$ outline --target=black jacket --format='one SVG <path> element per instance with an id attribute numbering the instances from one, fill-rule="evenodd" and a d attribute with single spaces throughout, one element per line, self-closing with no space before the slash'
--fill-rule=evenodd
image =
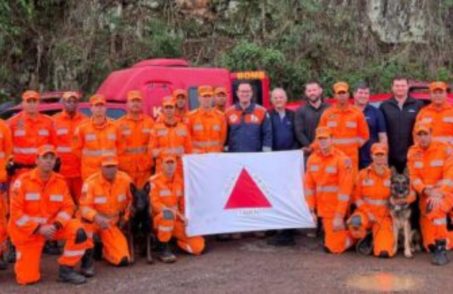
<path id="1" fill-rule="evenodd" d="M 389 147 L 389 161 L 391 165 L 400 166 L 406 165 L 408 148 L 413 144 L 412 130 L 414 126 L 417 114 L 424 105 L 422 101 L 409 97 L 408 97 L 403 105 L 402 109 L 399 108 L 397 100 L 393 97 L 388 100 L 383 102 L 380 106 L 380 109 L 384 116 L 386 122 Z"/>
<path id="2" fill-rule="evenodd" d="M 295 127 L 296 137 L 298 141 L 302 147 L 306 147 L 310 145 L 314 141 L 315 137 L 315 132 L 319 122 L 321 116 L 325 109 L 326 109 L 330 106 L 323 102 L 317 110 L 307 102 L 306 104 L 298 108 L 295 114 Z"/>

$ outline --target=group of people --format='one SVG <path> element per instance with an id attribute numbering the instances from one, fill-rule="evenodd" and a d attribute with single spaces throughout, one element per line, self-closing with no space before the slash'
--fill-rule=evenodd
<path id="1" fill-rule="evenodd" d="M 295 112 L 288 109 L 286 92 L 280 87 L 271 92 L 272 109 L 268 110 L 253 101 L 254 91 L 251 82 L 239 82 L 236 92 L 238 102 L 227 108 L 228 89 L 206 85 L 198 88 L 199 108 L 187 111 L 188 92 L 184 89 L 176 89 L 171 96 L 163 97 L 161 114 L 154 120 L 143 112 L 143 93 L 135 90 L 127 92 L 127 114 L 114 122 L 106 117 L 106 97 L 97 94 L 90 97 L 91 117 L 86 117 L 78 111 L 79 92 L 65 92 L 61 99 L 63 111 L 51 117 L 39 113 L 40 93 L 26 90 L 22 96 L 22 111 L 5 122 L 0 120 L 0 178 L 2 197 L 0 204 L 0 240 L 3 252 L 9 239 L 16 249 L 15 273 L 18 284 L 31 284 L 40 280 L 39 266 L 43 247 L 51 240 L 64 240 L 63 252 L 58 260 L 60 281 L 79 284 L 94 275 L 93 239 L 96 235 L 102 244 L 102 257 L 115 266 L 127 266 L 131 263 L 130 249 L 123 229 L 134 213 L 133 192 L 149 185 L 150 216 L 154 233 L 159 242 L 158 255 L 163 262 L 174 262 L 176 258 L 169 243 L 173 238 L 180 249 L 190 254 L 200 255 L 206 246 L 202 236 L 189 237 L 185 234 L 184 191 L 182 176 L 182 155 L 193 153 L 230 152 L 264 152 L 301 149 L 306 156 L 305 195 L 315 222 L 323 223 L 325 249 L 333 253 L 341 253 L 372 235 L 375 256 L 390 257 L 396 253 L 389 210 L 391 165 L 401 173 L 408 165 L 411 188 L 417 193 L 402 202 L 419 202 L 421 231 L 425 248 L 433 253 L 433 263 L 447 264 L 446 251 L 450 246 L 447 224 L 453 203 L 450 191 L 453 184 L 450 144 L 453 140 L 453 108 L 447 102 L 447 84 L 433 81 L 429 86 L 432 103 L 428 106 L 408 96 L 408 79 L 399 77 L 392 80 L 393 97 L 376 108 L 369 104 L 370 88 L 362 82 L 353 91 L 354 104 L 350 104 L 350 91 L 348 83 L 340 82 L 333 85 L 335 104 L 330 106 L 323 99 L 323 89 L 317 81 L 305 84 L 305 103 Z M 282 229 L 268 243 L 276 245 L 290 245 L 294 243 L 294 231 Z M 81 263 L 79 272 L 74 268 Z"/>

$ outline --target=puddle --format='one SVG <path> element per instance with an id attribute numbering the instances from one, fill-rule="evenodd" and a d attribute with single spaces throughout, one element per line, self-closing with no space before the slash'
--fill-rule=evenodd
<path id="1" fill-rule="evenodd" d="M 348 278 L 346 282 L 347 287 L 359 290 L 368 291 L 390 292 L 415 290 L 416 289 L 420 290 L 420 288 L 423 284 L 422 280 L 418 277 L 406 274 L 397 274 L 385 272 L 377 272 L 373 273 L 358 275 L 354 275 Z"/>

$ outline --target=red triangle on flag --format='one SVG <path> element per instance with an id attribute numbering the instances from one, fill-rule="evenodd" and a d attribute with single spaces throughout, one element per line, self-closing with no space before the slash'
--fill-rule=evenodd
<path id="1" fill-rule="evenodd" d="M 224 209 L 251 208 L 267 208 L 272 207 L 270 203 L 264 194 L 255 182 L 247 170 L 243 168 L 238 178 L 232 191 L 226 204 Z"/>

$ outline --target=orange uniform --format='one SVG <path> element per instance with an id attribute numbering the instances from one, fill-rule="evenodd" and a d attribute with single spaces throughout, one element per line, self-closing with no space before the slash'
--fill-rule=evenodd
<path id="1" fill-rule="evenodd" d="M 81 167 L 80 158 L 74 153 L 72 144 L 76 128 L 87 120 L 87 117 L 80 113 L 77 113 L 71 117 L 64 111 L 63 111 L 53 116 L 53 120 L 55 129 L 56 137 L 55 141 L 57 154 L 61 161 L 60 173 L 65 177 L 71 194 L 77 204 L 81 194 L 82 181 L 81 176 Z"/>
<path id="2" fill-rule="evenodd" d="M 178 160 L 177 165 L 178 163 L 177 169 L 178 173 L 182 173 L 182 167 L 181 158 L 183 154 L 187 154 L 192 152 L 192 146 L 190 134 L 186 125 L 181 123 L 175 123 L 174 125 L 170 125 L 163 123 L 156 123 L 152 130 L 149 150 L 154 158 L 156 158 L 156 173 L 161 171 L 161 154 L 168 154 L 175 155 Z"/>
<path id="3" fill-rule="evenodd" d="M 305 176 L 305 196 L 309 207 L 312 212 L 316 213 L 318 217 L 322 218 L 325 234 L 324 246 L 332 253 L 341 253 L 348 249 L 354 243 L 349 233 L 346 229 L 337 231 L 333 230 L 333 221 L 335 217 L 345 218 L 348 212 L 350 203 L 350 198 L 352 191 L 352 169 L 350 159 L 346 157 L 342 151 L 332 147 L 331 153 L 325 155 L 319 150 L 314 151 L 307 161 L 307 170 Z"/>
<path id="4" fill-rule="evenodd" d="M 188 123 L 188 111 L 187 111 L 184 109 L 175 108 L 175 117 L 176 121 L 181 123 L 186 124 Z M 164 121 L 164 116 L 163 114 L 159 114 L 157 117 L 155 122 L 158 123 L 163 123 Z"/>
<path id="5" fill-rule="evenodd" d="M 390 256 L 394 256 L 394 241 L 392 220 L 388 206 L 391 193 L 390 185 L 391 173 L 390 168 L 385 168 L 385 172 L 381 175 L 377 174 L 372 165 L 360 171 L 355 185 L 353 194 L 357 208 L 352 217 L 356 216 L 360 216 L 362 225 L 360 230 L 352 230 L 351 233 L 354 238 L 361 239 L 366 236 L 366 231 L 371 230 L 373 237 L 373 251 L 375 256 L 378 256 L 385 252 Z M 415 194 L 413 197 L 410 202 L 415 201 Z"/>
<path id="6" fill-rule="evenodd" d="M 331 131 L 334 145 L 348 156 L 352 161 L 355 174 L 358 172 L 359 154 L 359 149 L 369 138 L 369 131 L 366 120 L 362 112 L 354 106 L 350 105 L 343 109 L 335 105 L 325 111 L 320 118 L 319 127 L 328 127 Z"/>
<path id="7" fill-rule="evenodd" d="M 37 233 L 40 225 L 49 224 L 56 224 L 58 230 L 54 236 L 54 240 L 65 240 L 64 252 L 58 260 L 60 265 L 74 267 L 80 260 L 87 249 L 92 247 L 92 240 L 88 238 L 84 228 L 80 221 L 72 218 L 75 207 L 71 197 L 64 177 L 56 173 L 52 173 L 50 178 L 45 182 L 41 180 L 37 168 L 23 174 L 13 183 L 11 201 L 11 215 L 8 225 L 8 231 L 12 241 L 16 248 L 16 256 L 15 270 L 17 282 L 21 284 L 27 284 L 39 281 L 40 277 L 40 265 L 41 253 L 46 240 L 43 236 Z"/>
<path id="8" fill-rule="evenodd" d="M 119 169 L 124 171 L 130 175 L 135 185 L 140 189 L 150 177 L 153 161 L 148 151 L 148 147 L 153 124 L 153 120 L 149 117 L 145 115 L 141 115 L 138 119 L 134 119 L 129 115 L 125 115 L 115 123 L 119 131 L 120 140 L 119 141 L 120 145 L 118 153 L 119 159 Z"/>
<path id="9" fill-rule="evenodd" d="M 416 118 L 416 123 L 426 123 L 430 124 L 432 131 L 432 140 L 438 142 L 442 142 L 446 143 L 453 144 L 453 106 L 445 102 L 440 109 L 431 104 L 421 109 Z"/>
<path id="10" fill-rule="evenodd" d="M 86 180 L 91 175 L 97 172 L 101 166 L 101 161 L 102 155 L 117 155 L 119 144 L 118 140 L 119 136 L 118 130 L 114 123 L 108 119 L 101 125 L 96 125 L 91 118 L 76 129 L 73 144 L 74 153 L 81 158 L 81 172 L 82 180 Z"/>
<path id="11" fill-rule="evenodd" d="M 28 167 L 28 169 L 32 168 L 35 164 L 38 147 L 45 145 L 55 145 L 55 133 L 52 120 L 51 118 L 45 115 L 39 113 L 34 117 L 30 117 L 26 112 L 21 112 L 8 120 L 12 135 L 13 149 L 13 158 L 14 162 Z"/>
<path id="12" fill-rule="evenodd" d="M 225 115 L 216 109 L 206 110 L 199 108 L 189 113 L 188 118 L 188 126 L 191 136 L 193 149 L 192 153 L 203 153 L 222 152 L 224 147 L 227 133 L 227 127 Z"/>
<path id="13" fill-rule="evenodd" d="M 82 191 L 82 196 L 80 200 L 80 213 L 82 220 L 86 223 L 87 231 L 91 234 L 98 234 L 103 244 L 103 256 L 109 262 L 117 266 L 125 257 L 130 262 L 130 254 L 126 238 L 118 226 L 119 222 L 129 221 L 132 202 L 132 196 L 130 191 L 131 179 L 125 172 L 118 171 L 113 182 L 107 181 L 100 171 L 90 176 L 84 183 Z M 101 229 L 94 221 L 94 217 L 99 214 L 110 219 L 111 225 L 106 229 Z"/>
<path id="14" fill-rule="evenodd" d="M 6 164 L 8 159 L 11 155 L 12 149 L 12 141 L 11 132 L 7 124 L 2 120 L 0 120 L 0 256 L 4 248 L 6 239 L 7 239 L 6 226 L 7 215 L 9 210 L 8 208 L 7 189 L 7 181 L 8 179 L 6 171 Z"/>
<path id="15" fill-rule="evenodd" d="M 184 214 L 183 182 L 180 176 L 176 175 L 172 178 L 167 178 L 162 172 L 151 177 L 150 182 L 151 186 L 150 195 L 150 202 L 152 206 L 152 217 L 158 240 L 167 244 L 173 236 L 177 239 L 177 243 L 180 248 L 185 251 L 192 254 L 197 255 L 201 254 L 205 246 L 204 238 L 199 236 L 195 237 L 188 237 L 185 233 L 185 226 L 178 215 L 172 213 L 170 218 L 163 213 L 166 208 Z"/>
<path id="16" fill-rule="evenodd" d="M 446 240 L 448 235 L 447 228 L 447 214 L 451 207 L 445 211 L 442 207 L 428 211 L 427 201 L 427 197 L 423 192 L 425 188 L 436 187 L 440 188 L 447 198 L 451 198 L 453 183 L 453 154 L 451 148 L 443 143 L 437 142 L 432 144 L 425 150 L 417 144 L 413 145 L 409 150 L 408 155 L 408 165 L 412 187 L 419 195 L 419 204 L 421 215 L 420 219 L 421 231 L 425 248 L 427 248 L 435 243 L 436 240 Z M 452 244 L 448 244 L 450 248 Z"/>

